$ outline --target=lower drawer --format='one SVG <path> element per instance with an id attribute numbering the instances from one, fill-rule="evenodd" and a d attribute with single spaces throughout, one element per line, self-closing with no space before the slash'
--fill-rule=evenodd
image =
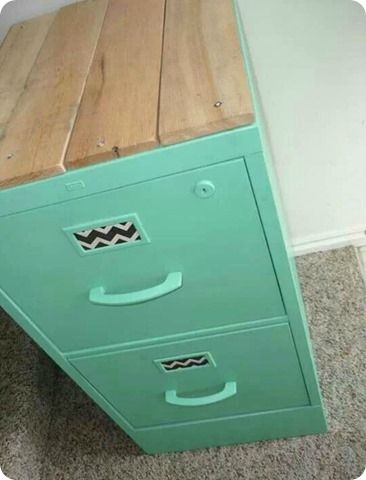
<path id="1" fill-rule="evenodd" d="M 162 345 L 75 358 L 70 360 L 74 366 L 132 426 L 136 428 L 195 421 L 308 405 L 309 400 L 290 330 L 286 323 L 274 326 L 252 329 L 205 337 Z"/>

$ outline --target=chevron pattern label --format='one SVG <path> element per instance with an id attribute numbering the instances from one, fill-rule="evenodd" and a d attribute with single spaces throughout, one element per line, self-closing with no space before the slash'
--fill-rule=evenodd
<path id="1" fill-rule="evenodd" d="M 73 233 L 76 240 L 84 251 L 88 251 L 105 248 L 121 244 L 132 243 L 138 242 L 142 240 L 141 235 L 134 223 L 130 221 L 126 221 L 126 222 L 103 226 L 98 227 Z"/>
<path id="2" fill-rule="evenodd" d="M 162 361 L 161 364 L 164 370 L 168 372 L 173 371 L 184 369 L 188 369 L 194 367 L 200 367 L 208 365 L 209 363 L 207 356 L 203 355 L 198 356 L 194 356 L 190 357 L 171 360 L 166 361 Z"/>

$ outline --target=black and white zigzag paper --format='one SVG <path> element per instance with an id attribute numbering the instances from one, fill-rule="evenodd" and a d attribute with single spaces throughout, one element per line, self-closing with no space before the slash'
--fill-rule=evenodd
<path id="1" fill-rule="evenodd" d="M 185 369 L 193 367 L 203 366 L 209 364 L 209 362 L 206 356 L 194 356 L 196 357 L 191 357 L 179 359 L 175 359 L 170 361 L 165 361 L 161 362 L 162 365 L 165 371 L 172 371 L 180 369 Z"/>
<path id="2" fill-rule="evenodd" d="M 127 222 L 98 227 L 88 230 L 84 230 L 79 232 L 75 232 L 74 236 L 82 248 L 87 251 L 104 248 L 120 244 L 137 242 L 141 240 L 141 236 L 135 225 L 132 222 L 128 221 Z"/>

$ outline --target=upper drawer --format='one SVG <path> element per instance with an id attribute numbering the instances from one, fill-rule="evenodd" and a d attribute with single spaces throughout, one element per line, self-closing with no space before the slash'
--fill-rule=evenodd
<path id="1" fill-rule="evenodd" d="M 158 179 L 128 187 L 7 217 L 0 219 L 0 251 L 1 261 L 0 286 L 62 351 L 68 351 L 151 338 L 283 315 L 284 308 L 243 159 L 238 160 Z"/>
<path id="2" fill-rule="evenodd" d="M 70 361 L 79 371 L 133 427 L 138 428 L 212 419 L 264 411 L 304 406 L 310 403 L 290 330 L 286 323 L 277 326 L 247 330 L 144 348 L 121 351 L 74 359 Z"/>

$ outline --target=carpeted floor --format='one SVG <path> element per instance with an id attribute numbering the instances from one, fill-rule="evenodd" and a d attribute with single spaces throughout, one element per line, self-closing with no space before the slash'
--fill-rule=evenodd
<path id="1" fill-rule="evenodd" d="M 360 476 L 366 465 L 366 306 L 365 290 L 354 249 L 347 248 L 330 252 L 308 255 L 297 260 L 318 366 L 321 384 L 328 413 L 330 432 L 323 435 L 157 456 L 147 456 L 89 400 L 84 393 L 59 371 L 5 317 L 0 322 L 1 362 L 5 367 L 0 367 L 0 465 L 12 480 L 237 480 L 353 480 Z"/>
<path id="2" fill-rule="evenodd" d="M 42 462 L 46 452 L 46 444 L 51 416 L 51 409 L 57 371 L 55 365 L 0 309 L 0 467 L 15 480 L 41 480 Z"/>

